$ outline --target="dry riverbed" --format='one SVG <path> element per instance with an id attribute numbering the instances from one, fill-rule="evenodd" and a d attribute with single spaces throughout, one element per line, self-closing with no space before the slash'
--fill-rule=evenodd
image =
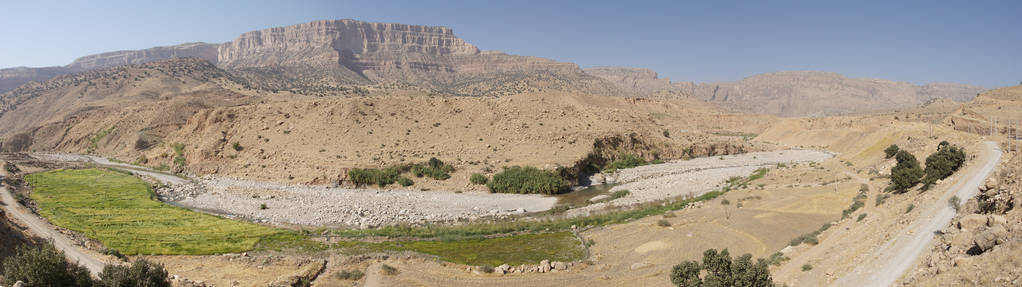
<path id="1" fill-rule="evenodd" d="M 292 185 L 236 179 L 214 176 L 186 179 L 124 164 L 113 163 L 97 157 L 61 154 L 46 154 L 38 157 L 52 160 L 73 161 L 91 161 L 99 164 L 128 170 L 166 185 L 155 190 L 162 200 L 184 207 L 217 214 L 271 224 L 368 228 L 399 223 L 435 223 L 471 221 L 483 217 L 500 217 L 549 210 L 558 202 L 556 197 L 539 195 L 495 194 L 474 192 L 462 193 L 406 189 L 388 190 L 337 188 L 325 186 Z M 593 182 L 608 181 L 618 183 L 611 191 L 630 190 L 628 196 L 567 211 L 569 216 L 581 216 L 613 206 L 625 206 L 685 196 L 696 196 L 716 189 L 730 177 L 748 175 L 757 169 L 783 163 L 816 162 L 831 158 L 833 154 L 812 150 L 785 150 L 676 161 L 621 170 L 611 175 L 597 175 L 600 179 Z"/>

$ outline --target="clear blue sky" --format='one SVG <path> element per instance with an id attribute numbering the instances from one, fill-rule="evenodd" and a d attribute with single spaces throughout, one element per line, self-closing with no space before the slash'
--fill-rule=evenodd
<path id="1" fill-rule="evenodd" d="M 874 77 L 918 83 L 935 82 L 956 82 L 995 87 L 1020 84 L 1022 75 L 1022 1 L 707 1 L 693 2 L 671 1 L 409 1 L 180 1 L 18 1 L 0 0 L 0 67 L 65 65 L 78 56 L 114 50 L 135 49 L 197 41 L 218 43 L 231 40 L 243 32 L 322 19 L 351 19 L 453 27 L 456 34 L 485 50 L 500 50 L 514 54 L 537 56 L 589 66 L 629 66 L 650 68 L 675 81 L 713 82 L 737 80 L 754 74 L 784 70 L 814 70 L 838 72 L 853 77 Z"/>

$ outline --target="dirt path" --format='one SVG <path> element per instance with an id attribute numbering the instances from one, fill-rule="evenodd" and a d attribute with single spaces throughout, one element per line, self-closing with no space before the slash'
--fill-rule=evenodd
<path id="1" fill-rule="evenodd" d="M 32 234 L 45 239 L 51 239 L 55 247 L 63 251 L 69 260 L 85 267 L 96 277 L 106 264 L 73 244 L 70 240 L 47 223 L 33 214 L 25 208 L 17 204 L 15 199 L 6 187 L 0 186 L 0 198 L 5 204 L 1 205 L 7 214 L 11 216 L 30 230 Z"/>
<path id="2" fill-rule="evenodd" d="M 931 247 L 931 242 L 934 236 L 932 233 L 946 227 L 957 212 L 946 204 L 948 198 L 955 195 L 965 202 L 976 194 L 979 186 L 993 171 L 1000 159 L 1002 153 L 995 143 L 986 141 L 984 151 L 980 153 L 980 158 L 977 162 L 983 164 L 977 169 L 968 169 L 969 173 L 951 187 L 936 201 L 917 217 L 915 221 L 900 232 L 898 236 L 893 238 L 877 248 L 869 255 L 869 259 L 849 273 L 834 282 L 835 286 L 891 286 L 901 278 L 903 273 L 914 266 L 923 252 Z"/>

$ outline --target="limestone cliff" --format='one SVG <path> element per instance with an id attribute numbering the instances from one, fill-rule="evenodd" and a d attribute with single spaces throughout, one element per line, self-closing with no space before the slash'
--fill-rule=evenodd
<path id="1" fill-rule="evenodd" d="M 193 57 L 203 59 L 215 64 L 217 59 L 217 44 L 199 43 L 187 43 L 178 45 L 162 47 L 156 47 L 140 50 L 131 50 L 110 52 L 86 56 L 77 59 L 65 67 L 75 71 L 84 71 L 128 65 L 139 64 L 174 58 Z"/>

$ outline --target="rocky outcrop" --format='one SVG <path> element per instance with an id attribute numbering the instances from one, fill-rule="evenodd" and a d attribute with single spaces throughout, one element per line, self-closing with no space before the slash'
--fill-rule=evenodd
<path id="1" fill-rule="evenodd" d="M 198 42 L 196 43 L 187 43 L 178 45 L 161 47 L 156 47 L 140 50 L 131 50 L 110 52 L 86 56 L 77 59 L 65 67 L 73 71 L 85 71 L 129 65 L 140 64 L 175 58 L 193 57 L 203 59 L 215 64 L 217 60 L 217 44 L 211 44 Z"/>
<path id="2" fill-rule="evenodd" d="M 218 62 L 220 67 L 239 71 L 244 74 L 272 74 L 276 77 L 294 78 L 303 82 L 273 89 L 304 89 L 323 89 L 324 83 L 336 82 L 347 83 L 394 81 L 458 93 L 480 94 L 479 90 L 490 89 L 542 73 L 583 75 L 577 65 L 542 58 L 510 55 L 494 51 L 481 51 L 475 46 L 456 36 L 450 28 L 388 23 L 376 23 L 351 20 L 326 20 L 244 33 L 233 41 L 222 44 L 219 48 Z M 301 71 L 306 67 L 313 67 L 314 71 Z M 310 77 L 318 80 L 307 81 Z"/>

